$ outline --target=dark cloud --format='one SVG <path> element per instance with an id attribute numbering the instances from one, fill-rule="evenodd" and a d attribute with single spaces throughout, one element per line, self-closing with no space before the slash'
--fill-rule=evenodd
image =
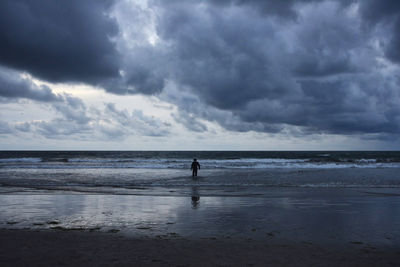
<path id="1" fill-rule="evenodd" d="M 278 0 L 269 0 L 265 1 L 255 0 L 206 0 L 200 1 L 194 0 L 184 1 L 186 2 L 199 3 L 209 5 L 213 5 L 219 7 L 225 7 L 238 6 L 244 8 L 249 8 L 253 9 L 262 14 L 267 16 L 271 16 L 270 15 L 285 19 L 292 19 L 297 18 L 297 8 L 301 5 L 307 4 L 311 4 L 315 2 L 321 2 L 318 0 L 284 0 L 286 1 Z M 337 2 L 345 6 L 351 4 L 357 0 L 337 0 Z M 182 1 L 176 0 L 171 1 L 167 1 L 167 5 L 178 5 L 182 4 Z"/>
<path id="2" fill-rule="evenodd" d="M 40 0 L 36 1 L 24 0 L 5 0 L 0 2 L 0 64 L 28 72 L 37 77 L 54 82 L 87 82 L 96 84 L 101 79 L 118 76 L 118 64 L 116 48 L 110 38 L 116 35 L 118 31 L 115 21 L 109 17 L 108 12 L 114 1 L 102 0 L 95 0 L 81 1 L 77 0 L 63 1 Z"/>
<path id="3" fill-rule="evenodd" d="M 180 110 L 177 114 L 173 113 L 172 115 L 175 121 L 179 123 L 184 125 L 185 127 L 191 131 L 199 133 L 200 132 L 204 132 L 208 130 L 207 126 L 203 123 L 200 120 L 200 119 L 195 116 L 195 114 L 190 113 L 186 113 L 182 110 Z"/>
<path id="4" fill-rule="evenodd" d="M 26 98 L 44 102 L 49 102 L 62 101 L 61 96 L 57 95 L 52 92 L 50 88 L 44 85 L 38 86 L 33 83 L 29 78 L 22 78 L 20 73 L 6 68 L 0 67 L 0 97 L 9 98 Z"/>
<path id="5" fill-rule="evenodd" d="M 376 26 L 378 24 L 382 24 L 381 27 L 386 28 L 391 28 L 388 38 L 388 43 L 385 48 L 386 48 L 386 56 L 391 60 L 396 63 L 400 63 L 400 54 L 399 50 L 400 46 L 400 2 L 395 0 L 378 1 L 370 0 L 360 1 L 360 6 L 361 14 L 367 23 L 372 24 L 372 26 Z"/>
<path id="6" fill-rule="evenodd" d="M 292 69 L 294 75 L 309 77 L 318 77 L 356 72 L 364 69 L 358 62 L 354 62 L 355 55 L 363 51 L 364 42 L 366 38 L 364 32 L 360 30 L 361 21 L 342 13 L 346 12 L 335 4 L 331 3 L 314 8 L 309 8 L 304 11 L 301 18 L 303 22 L 295 26 L 295 37 L 293 47 L 289 53 L 292 57 L 287 67 Z"/>
<path id="7" fill-rule="evenodd" d="M 268 96 L 272 97 L 280 95 L 285 88 L 280 84 L 279 78 L 276 74 L 280 70 L 275 68 L 271 59 L 274 47 L 268 47 L 261 44 L 271 41 L 274 30 L 273 25 L 261 18 L 256 11 L 252 10 L 245 12 L 236 7 L 221 13 L 208 9 L 192 8 L 182 5 L 166 10 L 164 15 L 158 23 L 158 33 L 170 46 L 169 56 L 172 60 L 169 74 L 181 84 L 192 87 L 203 100 L 213 106 L 223 109 L 239 108 L 248 101 L 262 97 Z M 248 19 L 252 17 L 257 19 Z"/>
<path id="8" fill-rule="evenodd" d="M 368 87 L 365 81 L 355 84 L 350 81 L 324 82 L 306 81 L 301 84 L 303 91 L 308 99 L 307 103 L 309 108 L 305 108 L 304 110 L 308 116 L 307 122 L 308 126 L 312 128 L 316 126 L 321 130 L 332 133 L 343 133 L 347 134 L 356 133 L 400 133 L 400 129 L 391 116 L 395 114 L 400 115 L 400 109 L 385 99 L 377 97 L 373 92 L 366 97 L 367 90 L 385 90 L 385 88 L 374 87 L 379 84 L 373 84 Z M 360 88 L 360 85 L 369 89 Z"/>
<path id="9" fill-rule="evenodd" d="M 252 131 L 278 133 L 284 128 L 279 125 L 274 125 L 258 122 L 246 122 L 237 115 L 228 110 L 222 110 L 209 105 L 200 100 L 198 96 L 194 95 L 190 92 L 184 90 L 179 92 L 177 92 L 176 88 L 171 87 L 167 87 L 161 97 L 166 101 L 175 104 L 179 107 L 178 114 L 172 113 L 172 116 L 176 122 L 180 123 L 190 130 L 202 132 L 211 130 L 200 120 L 202 119 L 217 123 L 228 130 L 242 132 Z"/>
<path id="10" fill-rule="evenodd" d="M 168 77 L 176 82 L 181 91 L 190 91 L 195 97 L 169 97 L 170 101 L 175 102 L 182 111 L 175 119 L 190 128 L 193 123 L 193 115 L 218 123 L 227 129 L 239 131 L 249 130 L 271 132 L 290 131 L 290 127 L 305 134 L 314 133 L 354 134 L 365 133 L 399 133 L 398 121 L 400 110 L 386 96 L 399 100 L 398 94 L 392 93 L 400 88 L 395 73 L 386 73 L 376 61 L 380 54 L 370 44 L 381 36 L 372 27 L 364 27 L 362 18 L 357 10 L 357 5 L 362 8 L 363 3 L 354 1 L 288 1 L 280 4 L 273 1 L 263 1 L 275 15 L 271 16 L 252 7 L 261 3 L 250 1 L 225 1 L 219 4 L 207 5 L 191 2 L 179 5 L 174 1 L 167 4 L 159 3 L 162 10 L 157 22 L 157 31 L 160 37 L 167 45 L 165 49 L 171 61 L 166 65 L 169 70 Z M 290 19 L 285 22 L 276 20 L 276 16 Z"/>
<path id="11" fill-rule="evenodd" d="M 57 112 L 61 114 L 63 118 L 67 121 L 73 121 L 75 124 L 80 125 L 85 125 L 89 123 L 92 119 L 87 113 L 88 113 L 88 109 L 87 108 L 81 99 L 65 94 L 64 96 L 63 94 L 63 102 L 57 103 L 53 103 L 52 106 Z"/>
<path id="12" fill-rule="evenodd" d="M 374 1 L 376 0 L 364 0 L 359 2 L 360 6 L 360 11 L 364 18 L 374 23 L 377 23 L 382 20 L 386 20 L 391 19 L 399 15 L 400 7 L 400 2 L 396 0 Z"/>
<path id="13" fill-rule="evenodd" d="M 394 27 L 394 33 L 391 39 L 390 43 L 387 48 L 386 55 L 386 56 L 394 62 L 398 63 L 399 65 L 400 61 L 400 17 L 398 17 L 393 27 Z"/>
<path id="14" fill-rule="evenodd" d="M 297 15 L 295 9 L 295 4 L 297 3 L 312 2 L 317 0 L 288 0 L 284 1 L 276 0 L 265 1 L 253 0 L 223 0 L 221 1 L 217 0 L 213 0 L 209 2 L 211 2 L 215 5 L 224 6 L 234 5 L 253 8 L 262 13 L 266 15 L 274 15 L 279 17 L 288 18 L 295 18 Z"/>

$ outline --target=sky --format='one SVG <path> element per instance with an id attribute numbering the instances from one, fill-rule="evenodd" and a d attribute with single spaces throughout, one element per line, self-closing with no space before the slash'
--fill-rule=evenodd
<path id="1" fill-rule="evenodd" d="M 289 0 L 285 1 L 229 0 L 68 0 L 63 1 L 43 0 L 1 0 L 0 5 L 0 149 L 81 150 L 400 150 L 400 1 L 356 0 Z"/>

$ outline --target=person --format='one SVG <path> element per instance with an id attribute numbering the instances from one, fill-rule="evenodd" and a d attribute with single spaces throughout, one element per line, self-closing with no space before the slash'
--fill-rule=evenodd
<path id="1" fill-rule="evenodd" d="M 197 170 L 200 169 L 200 164 L 198 163 L 196 158 L 194 159 L 193 160 L 193 161 L 191 165 L 192 174 L 193 178 L 195 176 L 197 176 Z"/>

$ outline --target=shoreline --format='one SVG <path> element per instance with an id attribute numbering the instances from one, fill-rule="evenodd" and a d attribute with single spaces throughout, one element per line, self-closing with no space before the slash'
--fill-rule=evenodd
<path id="1" fill-rule="evenodd" d="M 381 188 L 389 190 L 400 190 L 400 168 L 383 168 L 309 169 L 293 168 L 261 169 L 202 169 L 198 176 L 193 178 L 189 170 L 167 169 L 65 169 L 0 169 L 0 194 L 26 193 L 31 194 L 39 193 L 94 194 L 159 195 L 184 196 L 188 194 L 187 188 L 196 187 L 204 189 L 202 195 L 213 196 L 222 194 L 226 196 L 237 195 L 241 196 L 243 192 L 261 194 L 264 190 L 286 188 L 330 188 L 334 189 L 351 188 L 360 189 Z"/>
<path id="2" fill-rule="evenodd" d="M 361 242 L 375 246 L 400 247 L 400 212 L 400 194 L 399 190 L 376 189 L 362 190 L 355 189 L 309 188 L 270 188 L 261 195 L 254 191 L 252 195 L 238 196 L 231 192 L 226 192 L 232 196 L 205 196 L 202 187 L 194 187 L 187 192 L 186 196 L 130 195 L 72 194 L 0 194 L 0 229 L 22 229 L 45 230 L 55 227 L 66 230 L 73 229 L 99 229 L 102 233 L 115 229 L 127 236 L 140 237 L 153 237 L 170 233 L 175 233 L 185 238 L 220 237 L 264 239 L 271 237 L 296 241 L 311 242 L 321 244 L 340 244 L 352 242 Z"/>
<path id="3" fill-rule="evenodd" d="M 400 199 L 398 189 L 372 189 L 366 190 L 330 188 L 271 188 L 262 195 L 240 196 L 203 196 L 204 188 L 200 187 L 189 191 L 186 196 L 59 194 L 0 194 L 0 266 L 85 266 L 89 265 L 100 266 L 247 266 L 398 266 L 400 262 L 400 212 Z"/>

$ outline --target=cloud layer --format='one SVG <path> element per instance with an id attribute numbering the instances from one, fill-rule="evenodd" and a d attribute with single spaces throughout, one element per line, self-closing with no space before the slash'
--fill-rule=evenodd
<path id="1" fill-rule="evenodd" d="M 294 127 L 301 127 L 304 134 L 315 133 L 329 133 L 342 134 L 399 133 L 399 119 L 400 111 L 396 104 L 399 100 L 399 71 L 393 47 L 396 47 L 399 9 L 396 3 L 381 7 L 374 1 L 315 1 L 289 1 L 281 5 L 271 1 L 263 3 L 248 1 L 227 1 L 223 4 L 190 2 L 185 5 L 176 1 L 172 4 L 159 3 L 162 13 L 157 22 L 157 33 L 165 46 L 162 50 L 173 60 L 168 63 L 169 78 L 198 97 L 206 110 L 210 107 L 229 112 L 238 119 L 231 130 L 245 129 L 272 132 L 287 130 Z M 226 116 L 213 115 L 184 104 L 184 98 L 176 103 L 189 114 L 206 114 L 209 121 L 213 117 L 222 125 L 226 125 Z"/>
<path id="2" fill-rule="evenodd" d="M 116 108 L 114 103 L 105 103 L 103 107 L 88 107 L 78 98 L 65 94 L 59 96 L 60 100 L 49 105 L 49 109 L 55 112 L 56 116 L 50 119 L 37 120 L 24 122 L 4 122 L 0 121 L 0 134 L 7 134 L 23 136 L 24 133 L 29 133 L 50 139 L 73 140 L 84 140 L 88 141 L 99 140 L 112 141 L 122 140 L 130 136 L 140 136 L 157 137 L 168 136 L 170 133 L 170 124 L 159 119 L 146 115 L 141 110 L 133 110 L 131 113 L 126 110 L 120 110 Z"/>
<path id="3" fill-rule="evenodd" d="M 301 135 L 325 133 L 394 136 L 400 135 L 400 68 L 400 4 L 396 1 L 353 0 L 319 1 L 292 0 L 288 1 L 244 1 L 240 0 L 208 1 L 166 1 L 150 0 L 143 4 L 127 1 L 67 1 L 57 2 L 41 0 L 41 2 L 21 1 L 2 1 L 0 5 L 0 64 L 4 66 L 0 71 L 0 96 L 8 98 L 28 98 L 38 101 L 52 102 L 74 107 L 66 98 L 53 94 L 49 88 L 36 86 L 15 74 L 7 75 L 14 71 L 24 71 L 38 78 L 53 82 L 81 82 L 101 87 L 114 94 L 143 94 L 154 95 L 177 106 L 179 110 L 173 116 L 176 122 L 185 125 L 189 130 L 200 132 L 209 131 L 204 121 L 214 122 L 231 131 L 252 131 Z M 116 106 L 109 105 L 103 110 L 110 119 L 109 123 L 127 127 L 137 120 L 147 126 L 142 128 L 146 135 L 165 135 L 168 131 L 139 112 L 131 114 L 118 110 Z M 55 108 L 61 113 L 86 127 L 91 118 L 84 114 L 75 114 L 55 104 Z M 38 126 L 53 134 L 50 127 Z M 75 128 L 65 124 L 63 128 Z M 9 130 L 4 124 L 1 129 Z M 80 110 L 78 103 L 74 110 Z"/>

